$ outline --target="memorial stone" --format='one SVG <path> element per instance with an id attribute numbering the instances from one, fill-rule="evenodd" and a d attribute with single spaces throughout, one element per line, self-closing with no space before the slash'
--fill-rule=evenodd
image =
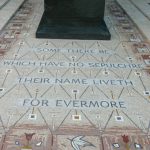
<path id="1" fill-rule="evenodd" d="M 36 37 L 38 38 L 69 39 L 77 39 L 98 40 L 109 40 L 111 36 L 104 21 L 105 0 L 45 0 L 44 3 L 44 8 L 45 10 L 40 23 L 38 29 L 36 33 Z"/>

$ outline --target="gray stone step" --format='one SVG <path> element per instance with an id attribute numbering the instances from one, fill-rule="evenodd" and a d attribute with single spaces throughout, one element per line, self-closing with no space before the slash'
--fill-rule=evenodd
<path id="1" fill-rule="evenodd" d="M 7 2 L 8 4 L 10 0 L 1 0 L 0 3 L 0 9 L 2 9 L 6 4 L 7 6 Z"/>
<path id="2" fill-rule="evenodd" d="M 139 9 L 139 12 L 140 10 L 142 14 L 143 13 L 150 21 L 150 0 L 130 0 L 132 3 L 133 4 Z"/>
<path id="3" fill-rule="evenodd" d="M 0 31 L 2 30 L 9 20 L 15 13 L 25 0 L 9 0 L 7 3 L 7 0 L 3 1 L 5 0 L 2 0 L 0 4 L 0 5 L 2 8 L 0 10 Z"/>
<path id="4" fill-rule="evenodd" d="M 140 11 L 140 8 L 137 8 L 131 0 L 116 0 L 120 6 L 124 9 L 129 16 L 137 26 L 139 29 L 144 35 L 148 40 L 149 42 L 150 40 L 150 21 L 143 12 Z"/>

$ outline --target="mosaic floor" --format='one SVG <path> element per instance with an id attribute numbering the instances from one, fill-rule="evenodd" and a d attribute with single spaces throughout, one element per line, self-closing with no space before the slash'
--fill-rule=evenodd
<path id="1" fill-rule="evenodd" d="M 41 18 L 43 10 L 43 4 L 42 0 L 28 0 L 23 5 L 16 13 L 3 30 L 0 35 L 0 150 L 118 150 L 150 150 L 150 44 L 138 30 L 126 14 L 117 4 L 114 0 L 108 0 L 106 6 L 106 14 L 105 19 L 108 27 L 112 35 L 112 39 L 109 41 L 57 40 L 35 39 L 35 33 Z"/>

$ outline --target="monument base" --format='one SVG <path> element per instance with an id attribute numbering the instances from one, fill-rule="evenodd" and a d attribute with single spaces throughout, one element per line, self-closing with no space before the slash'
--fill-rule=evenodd
<path id="1" fill-rule="evenodd" d="M 91 40 L 110 40 L 111 36 L 107 27 L 104 21 L 94 20 L 94 21 L 89 20 L 71 19 L 63 19 L 65 18 L 57 19 L 53 18 L 49 19 L 46 15 L 46 13 L 44 13 L 38 28 L 36 33 L 36 37 L 39 38 L 59 39 L 72 39 Z"/>

